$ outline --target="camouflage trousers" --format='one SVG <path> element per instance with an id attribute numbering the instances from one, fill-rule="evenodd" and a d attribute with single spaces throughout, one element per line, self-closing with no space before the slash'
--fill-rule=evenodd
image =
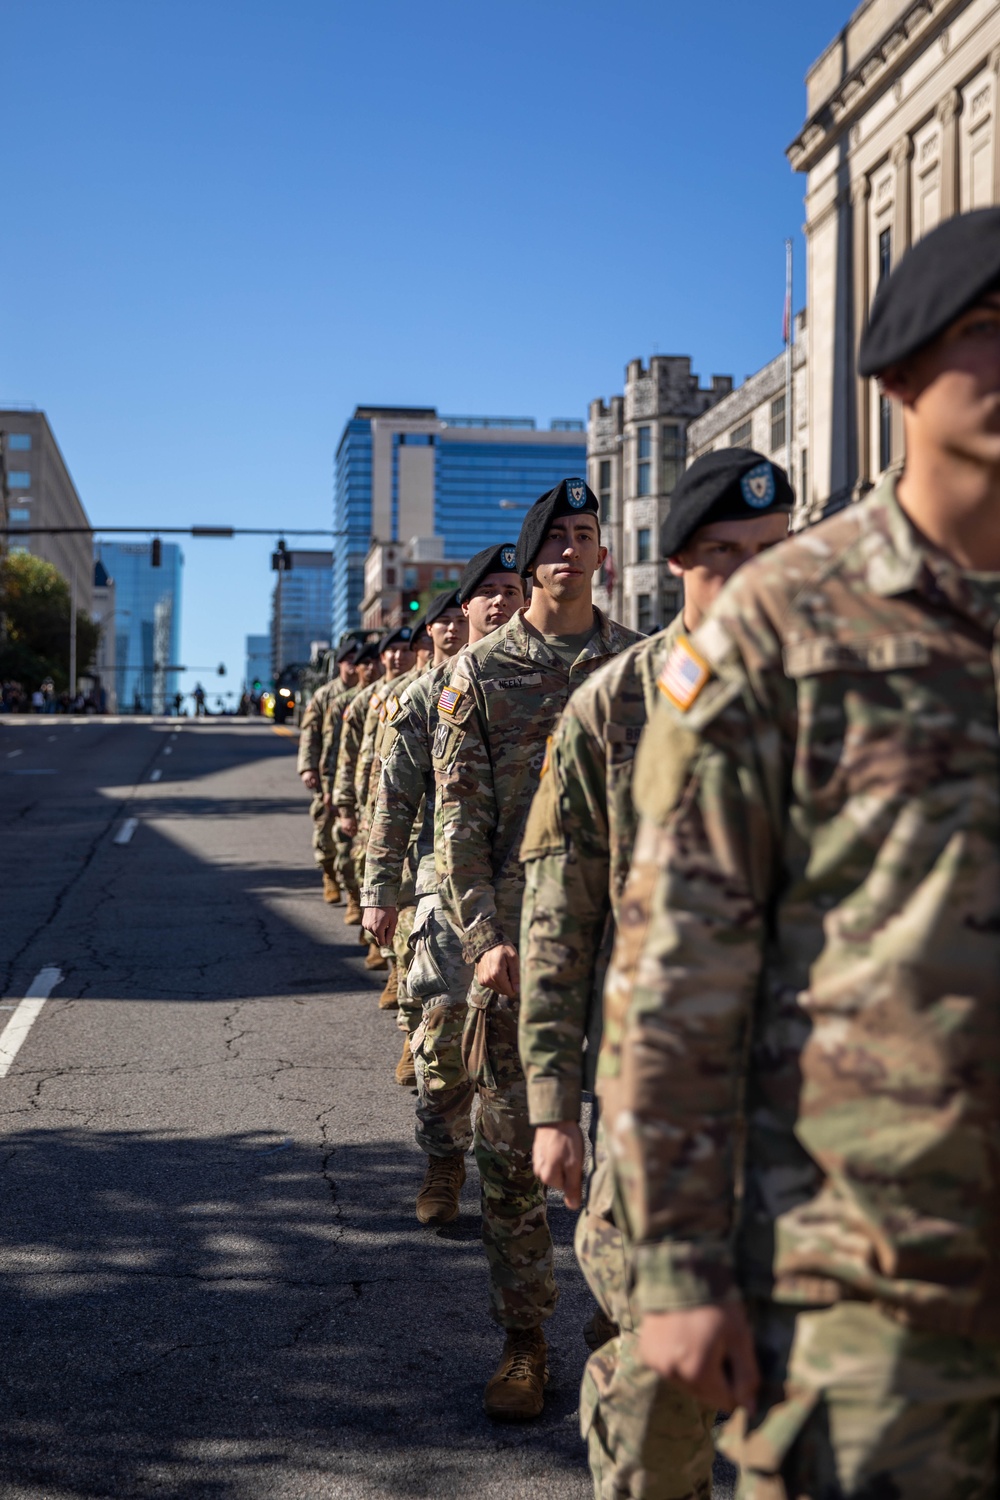
<path id="1" fill-rule="evenodd" d="M 423 1152 L 434 1157 L 466 1153 L 472 1143 L 471 1111 L 475 1090 L 466 1073 L 461 1044 L 467 1012 L 466 999 L 473 969 L 463 957 L 459 937 L 445 916 L 439 896 L 426 894 L 418 900 L 410 943 L 410 962 L 405 986 L 401 986 L 398 1025 L 409 1033 L 417 1078 L 416 1139 Z"/>
<path id="2" fill-rule="evenodd" d="M 606 1314 L 619 1326 L 620 1332 L 591 1356 L 584 1371 L 580 1407 L 582 1436 L 587 1443 L 595 1500 L 696 1500 L 711 1500 L 714 1449 L 711 1435 L 715 1414 L 682 1390 L 658 1378 L 639 1358 L 637 1327 L 630 1300 L 630 1270 L 627 1244 L 613 1220 L 613 1183 L 600 1129 L 595 1150 L 596 1162 L 585 1208 L 578 1221 L 575 1240 L 576 1255 L 592 1292 Z"/>
<path id="3" fill-rule="evenodd" d="M 332 809 L 325 804 L 321 793 L 313 797 L 310 806 L 310 816 L 313 824 L 312 845 L 316 864 L 332 875 L 334 871 L 335 850 L 333 833 L 335 821 Z"/>
<path id="4" fill-rule="evenodd" d="M 491 1314 L 507 1330 L 536 1328 L 553 1313 L 558 1295 L 553 1272 L 553 1247 L 546 1214 L 546 1191 L 532 1170 L 533 1129 L 529 1122 L 526 1083 L 518 1053 L 517 1002 L 485 990 L 473 979 L 462 1046 L 467 1071 L 480 1102 L 474 1131 L 474 1149 L 481 1182 L 482 1234 L 489 1269 Z"/>
<path id="5" fill-rule="evenodd" d="M 359 894 L 359 888 L 355 875 L 352 853 L 352 838 L 341 830 L 336 820 L 332 828 L 333 858 L 335 875 L 342 889 L 357 898 Z"/>
<path id="6" fill-rule="evenodd" d="M 401 908 L 398 912 L 396 929 L 392 941 L 391 949 L 392 959 L 398 969 L 400 986 L 403 987 L 403 978 L 408 972 L 411 957 L 410 940 L 415 921 L 416 909 L 415 905 L 408 905 Z"/>
<path id="7" fill-rule="evenodd" d="M 763 1383 L 752 1428 L 748 1433 L 742 1412 L 729 1421 L 718 1446 L 741 1467 L 740 1500 L 900 1500 L 994 1500 L 998 1493 L 998 1448 L 1000 1444 L 1000 1348 L 953 1335 L 915 1331 L 871 1303 L 845 1302 L 831 1307 L 804 1310 L 766 1302 L 750 1308 Z"/>

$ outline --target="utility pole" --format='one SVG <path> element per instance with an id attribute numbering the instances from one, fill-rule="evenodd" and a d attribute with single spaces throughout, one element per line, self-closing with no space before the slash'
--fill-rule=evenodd
<path id="1" fill-rule="evenodd" d="M 72 568 L 71 583 L 70 636 L 69 688 L 71 703 L 76 697 L 77 636 L 77 574 L 75 561 Z"/>
<path id="2" fill-rule="evenodd" d="M 794 338 L 793 305 L 793 241 L 790 237 L 786 241 L 786 306 L 785 392 L 785 397 L 787 469 L 788 479 L 794 491 L 796 487 L 796 476 L 793 470 L 793 352 Z M 801 498 L 800 504 L 805 504 L 805 497 Z"/>

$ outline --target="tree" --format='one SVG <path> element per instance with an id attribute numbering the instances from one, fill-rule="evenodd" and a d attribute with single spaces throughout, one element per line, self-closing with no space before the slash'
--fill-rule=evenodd
<path id="1" fill-rule="evenodd" d="M 26 553 L 15 553 L 0 560 L 0 678 L 20 680 L 30 692 L 47 677 L 51 677 L 58 692 L 69 687 L 70 618 L 71 596 L 67 581 L 52 564 Z M 101 629 L 86 612 L 77 610 L 77 653 L 78 673 L 86 673 L 96 654 Z"/>

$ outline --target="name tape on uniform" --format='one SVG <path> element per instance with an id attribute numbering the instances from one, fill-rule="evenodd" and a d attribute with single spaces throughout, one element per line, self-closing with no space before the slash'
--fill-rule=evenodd
<path id="1" fill-rule="evenodd" d="M 454 715 L 463 695 L 461 691 L 448 685 L 442 691 L 438 703 L 438 712 L 443 714 Z"/>
<path id="2" fill-rule="evenodd" d="M 709 680 L 711 673 L 710 667 L 690 644 L 686 637 L 679 636 L 658 677 L 658 688 L 673 705 L 682 711 L 688 710 Z"/>

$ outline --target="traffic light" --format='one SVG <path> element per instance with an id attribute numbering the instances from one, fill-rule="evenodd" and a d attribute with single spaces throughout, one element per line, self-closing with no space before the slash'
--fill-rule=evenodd
<path id="1" fill-rule="evenodd" d="M 292 571 L 292 558 L 283 539 L 277 542 L 277 550 L 272 554 L 271 565 L 273 571 Z"/>
<path id="2" fill-rule="evenodd" d="M 150 559 L 151 567 L 159 569 L 162 565 L 162 543 L 160 538 L 157 537 L 152 539 L 151 544 Z"/>
<path id="3" fill-rule="evenodd" d="M 402 595 L 402 606 L 404 619 L 411 615 L 415 615 L 421 608 L 420 601 L 420 591 L 415 590 L 411 591 L 404 591 Z"/>

